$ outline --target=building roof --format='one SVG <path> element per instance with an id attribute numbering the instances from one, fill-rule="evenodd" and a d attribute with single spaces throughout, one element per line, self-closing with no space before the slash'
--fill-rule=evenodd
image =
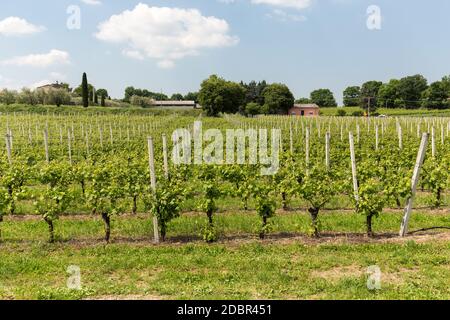
<path id="1" fill-rule="evenodd" d="M 153 101 L 154 106 L 155 105 L 164 106 L 195 106 L 197 102 L 193 101 L 172 101 L 168 100 L 170 101 Z"/>
<path id="2" fill-rule="evenodd" d="M 320 109 L 320 107 L 316 104 L 294 104 L 293 108 L 309 109 Z"/>
<path id="3" fill-rule="evenodd" d="M 38 87 L 37 88 L 37 89 L 52 88 L 63 88 L 63 86 L 62 85 L 58 83 L 53 83 L 55 84 L 49 84 Z"/>

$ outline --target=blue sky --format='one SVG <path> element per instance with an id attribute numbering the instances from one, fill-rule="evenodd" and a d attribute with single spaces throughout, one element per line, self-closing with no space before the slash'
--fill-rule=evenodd
<path id="1" fill-rule="evenodd" d="M 450 1 L 446 0 L 236 0 L 162 0 L 156 1 L 112 0 L 5 0 L 0 2 L 0 87 L 19 88 L 57 80 L 68 82 L 73 86 L 80 84 L 82 72 L 86 71 L 90 82 L 98 88 L 107 88 L 113 97 L 121 98 L 125 87 L 130 85 L 171 94 L 177 92 L 185 93 L 198 90 L 200 82 L 211 74 L 217 74 L 227 79 L 237 81 L 263 80 L 286 83 L 297 98 L 309 95 L 310 91 L 319 88 L 330 88 L 341 101 L 343 89 L 350 85 L 358 85 L 367 80 L 386 81 L 420 72 L 431 81 L 439 80 L 443 75 L 450 74 L 450 42 L 447 37 L 450 30 Z M 379 6 L 381 17 L 381 29 L 371 30 L 367 27 L 368 14 L 367 10 L 370 5 Z M 79 7 L 81 20 L 80 29 L 67 29 L 67 21 L 72 16 L 66 12 L 71 4 Z"/>

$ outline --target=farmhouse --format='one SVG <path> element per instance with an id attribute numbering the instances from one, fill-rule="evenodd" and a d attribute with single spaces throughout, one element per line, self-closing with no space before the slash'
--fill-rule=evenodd
<path id="1" fill-rule="evenodd" d="M 153 101 L 152 105 L 153 104 L 156 107 L 175 108 L 195 108 L 193 109 L 202 108 L 194 101 L 177 101 L 169 100 L 167 101 Z"/>
<path id="2" fill-rule="evenodd" d="M 57 82 L 53 84 L 49 84 L 35 88 L 38 90 L 41 90 L 47 93 L 51 90 L 54 89 L 65 89 L 63 88 L 65 87 Z"/>
<path id="3" fill-rule="evenodd" d="M 290 109 L 289 110 L 289 115 L 299 116 L 310 117 L 314 117 L 319 116 L 320 110 L 319 106 L 316 104 L 296 104 Z"/>

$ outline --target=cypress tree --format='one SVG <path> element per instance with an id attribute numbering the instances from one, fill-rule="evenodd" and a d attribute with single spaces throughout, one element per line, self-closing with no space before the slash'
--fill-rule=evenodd
<path id="1" fill-rule="evenodd" d="M 106 106 L 105 101 L 105 97 L 103 94 L 101 97 L 101 106 L 104 107 Z"/>
<path id="2" fill-rule="evenodd" d="M 86 73 L 83 73 L 82 84 L 82 93 L 83 107 L 86 108 L 89 106 L 89 94 L 87 77 Z"/>
<path id="3" fill-rule="evenodd" d="M 98 104 L 98 96 L 96 91 L 94 87 L 93 91 L 94 89 L 94 102 L 97 106 Z"/>

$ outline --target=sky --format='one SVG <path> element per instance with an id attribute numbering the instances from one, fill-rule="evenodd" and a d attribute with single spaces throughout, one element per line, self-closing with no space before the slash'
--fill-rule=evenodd
<path id="1" fill-rule="evenodd" d="M 250 80 L 286 83 L 296 98 L 307 97 L 313 89 L 328 88 L 334 92 L 338 102 L 342 103 L 342 92 L 347 86 L 359 85 L 368 80 L 385 81 L 419 73 L 423 74 L 431 83 L 450 73 L 450 43 L 448 36 L 450 29 L 450 1 L 446 0 L 185 0 L 158 0 L 152 1 L 114 0 L 4 0 L 0 2 L 0 88 L 19 89 L 23 87 L 33 87 L 57 81 L 67 82 L 73 87 L 80 85 L 83 71 L 87 73 L 89 81 L 97 88 L 106 88 L 113 98 L 123 98 L 125 87 L 130 86 L 168 94 L 198 91 L 202 80 L 214 73 L 228 80 L 249 82 Z"/>

